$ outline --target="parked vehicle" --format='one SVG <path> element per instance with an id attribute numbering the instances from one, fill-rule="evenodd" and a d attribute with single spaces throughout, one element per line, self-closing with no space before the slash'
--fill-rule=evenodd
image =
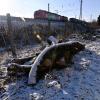
<path id="1" fill-rule="evenodd" d="M 34 15 L 34 19 L 43 19 L 47 20 L 47 19 L 55 21 L 68 21 L 68 18 L 64 16 L 63 16 L 53 13 L 43 10 L 39 10 L 35 11 Z"/>

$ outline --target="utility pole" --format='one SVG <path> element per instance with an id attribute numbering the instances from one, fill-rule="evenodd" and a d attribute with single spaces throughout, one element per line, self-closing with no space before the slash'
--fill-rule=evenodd
<path id="1" fill-rule="evenodd" d="M 83 0 L 80 0 L 80 12 L 79 19 L 82 20 L 82 12 Z"/>
<path id="2" fill-rule="evenodd" d="M 50 33 L 50 25 L 51 27 L 50 23 L 51 25 L 50 20 L 50 4 L 48 2 L 48 36 Z"/>
<path id="3" fill-rule="evenodd" d="M 92 13 L 90 16 L 90 22 L 92 22 Z"/>
<path id="4" fill-rule="evenodd" d="M 13 35 L 14 35 L 12 31 L 12 27 L 11 18 L 10 14 L 7 14 L 7 25 L 8 29 L 7 30 L 8 38 L 10 42 L 11 48 L 11 50 L 13 57 L 17 57 L 14 43 L 14 39 Z"/>
<path id="5" fill-rule="evenodd" d="M 50 10 L 50 4 L 48 2 L 48 13 Z"/>

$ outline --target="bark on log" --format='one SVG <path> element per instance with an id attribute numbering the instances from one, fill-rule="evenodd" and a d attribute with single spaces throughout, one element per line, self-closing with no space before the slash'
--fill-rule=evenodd
<path id="1" fill-rule="evenodd" d="M 42 76 L 47 72 L 53 69 L 54 68 L 58 68 L 58 66 L 56 66 L 57 64 L 56 62 L 63 58 L 64 58 L 66 64 L 70 63 L 71 61 L 71 60 L 75 54 L 82 50 L 84 50 L 85 46 L 78 42 L 70 42 L 68 43 L 60 43 L 53 45 L 49 46 L 51 47 L 46 47 L 39 55 L 36 59 L 34 63 L 33 65 L 32 63 L 32 67 L 29 74 L 28 84 L 36 84 L 37 79 L 36 78 L 36 77 L 40 77 Z M 66 66 L 64 66 L 59 66 L 59 68 L 62 68 Z"/>

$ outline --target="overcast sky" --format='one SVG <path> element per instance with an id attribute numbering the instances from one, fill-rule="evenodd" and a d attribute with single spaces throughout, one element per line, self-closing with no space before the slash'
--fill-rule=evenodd
<path id="1" fill-rule="evenodd" d="M 74 17 L 79 18 L 79 12 L 80 4 L 80 0 L 0 0 L 0 15 L 6 15 L 6 13 L 9 13 L 14 16 L 27 17 L 33 18 L 34 11 L 38 10 L 39 9 L 47 10 L 48 8 L 48 3 L 50 3 L 50 11 L 56 13 L 66 16 L 70 18 L 70 17 Z M 100 0 L 83 0 L 83 19 L 87 20 L 88 21 L 92 20 L 93 19 L 97 19 L 97 18 L 100 13 Z"/>

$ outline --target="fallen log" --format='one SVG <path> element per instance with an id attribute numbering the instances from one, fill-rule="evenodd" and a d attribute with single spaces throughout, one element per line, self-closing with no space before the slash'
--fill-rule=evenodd
<path id="1" fill-rule="evenodd" d="M 72 62 L 71 61 L 74 55 L 79 52 L 79 51 L 84 50 L 85 46 L 82 44 L 78 42 L 68 42 L 70 43 L 66 42 L 68 43 L 60 43 L 49 46 L 51 47 L 47 47 L 37 56 L 36 61 L 34 57 L 30 57 L 19 59 L 14 59 L 10 65 L 9 66 L 7 70 L 12 73 L 16 73 L 14 75 L 21 72 L 21 73 L 25 73 L 29 74 L 28 84 L 36 84 L 36 83 L 40 78 L 44 77 L 45 74 L 55 68 L 57 69 L 61 69 L 62 68 L 67 67 L 68 64 Z"/>
<path id="2" fill-rule="evenodd" d="M 38 56 L 32 65 L 32 67 L 29 73 L 28 85 L 29 84 L 36 84 L 38 78 L 42 77 L 44 75 L 49 71 L 50 71 L 55 68 L 62 68 L 66 67 L 66 64 L 71 63 L 71 61 L 74 55 L 79 52 L 79 51 L 84 50 L 85 46 L 82 44 L 78 42 L 69 42 L 65 43 L 60 43 L 49 46 L 51 47 L 46 47 Z M 60 59 L 65 59 L 63 60 L 64 64 L 63 65 L 65 66 L 60 65 L 59 67 L 57 66 L 61 63 L 58 63 L 62 60 Z"/>

